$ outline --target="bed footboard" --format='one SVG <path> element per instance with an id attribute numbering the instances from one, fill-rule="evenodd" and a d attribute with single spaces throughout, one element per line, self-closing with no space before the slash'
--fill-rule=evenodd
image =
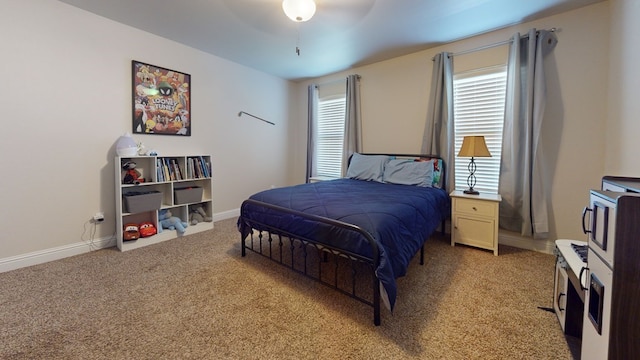
<path id="1" fill-rule="evenodd" d="M 379 263 L 379 251 L 377 243 L 369 233 L 354 225 L 328 218 L 304 213 L 294 210 L 250 199 L 243 202 L 238 225 L 241 233 L 241 245 L 242 257 L 246 256 L 247 249 L 263 256 L 298 273 L 315 280 L 348 296 L 373 307 L 374 313 L 374 323 L 377 327 L 381 323 L 380 314 L 380 282 L 375 275 L 375 270 Z M 363 256 L 339 247 L 326 244 L 318 240 L 291 233 L 245 216 L 245 209 L 248 205 L 266 208 L 287 215 L 293 215 L 304 219 L 355 232 L 367 240 L 371 249 L 372 257 Z M 370 279 L 370 286 L 357 282 L 363 278 Z"/>

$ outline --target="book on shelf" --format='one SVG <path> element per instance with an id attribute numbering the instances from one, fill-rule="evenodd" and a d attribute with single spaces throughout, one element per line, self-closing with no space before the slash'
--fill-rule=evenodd
<path id="1" fill-rule="evenodd" d="M 203 156 L 200 156 L 201 164 L 202 164 L 203 176 L 207 178 L 211 176 L 210 175 L 208 164 Z"/>
<path id="2" fill-rule="evenodd" d="M 168 167 L 164 158 L 162 160 L 162 167 L 164 175 L 164 181 L 170 181 L 171 179 Z"/>
<path id="3" fill-rule="evenodd" d="M 163 182 L 165 181 L 164 172 L 162 166 L 161 160 L 157 158 L 156 162 L 157 180 L 159 182 Z"/>
<path id="4" fill-rule="evenodd" d="M 173 174 L 174 180 L 183 180 L 182 176 L 178 163 L 176 159 L 171 159 L 171 167 Z"/>
<path id="5" fill-rule="evenodd" d="M 188 157 L 186 163 L 186 178 L 184 176 L 182 173 L 184 179 L 194 179 L 205 178 L 209 178 L 211 175 L 210 165 L 203 156 L 199 156 L 195 157 Z"/>
<path id="6" fill-rule="evenodd" d="M 195 159 L 196 165 L 196 177 L 198 178 L 202 178 L 203 176 L 202 174 L 201 163 L 199 159 Z"/>

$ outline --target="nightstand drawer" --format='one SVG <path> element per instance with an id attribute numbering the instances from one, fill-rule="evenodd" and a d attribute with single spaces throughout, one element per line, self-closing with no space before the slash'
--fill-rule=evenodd
<path id="1" fill-rule="evenodd" d="M 493 202 L 480 200 L 464 199 L 465 200 L 454 201 L 455 207 L 455 212 L 460 213 L 475 215 L 484 216 L 494 216 L 495 211 L 497 203 Z"/>

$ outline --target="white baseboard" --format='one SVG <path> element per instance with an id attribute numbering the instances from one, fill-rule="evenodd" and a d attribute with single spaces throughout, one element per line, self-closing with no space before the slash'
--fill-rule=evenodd
<path id="1" fill-rule="evenodd" d="M 239 217 L 240 213 L 240 208 L 239 208 L 231 210 L 220 213 L 215 213 L 212 217 L 214 222 L 224 220 L 235 217 Z"/>
<path id="2" fill-rule="evenodd" d="M 95 250 L 116 246 L 115 238 L 112 236 L 91 241 L 83 241 L 67 245 L 5 258 L 0 258 L 0 273 L 40 264 L 86 253 Z M 213 214 L 213 221 L 220 221 L 239 216 L 240 208 L 224 212 Z"/>
<path id="3" fill-rule="evenodd" d="M 500 231 L 498 236 L 498 240 L 499 244 L 530 250 L 544 253 L 553 254 L 555 247 L 555 240 L 545 240 L 528 238 L 522 237 L 516 234 L 512 234 L 507 232 Z"/>
<path id="4" fill-rule="evenodd" d="M 68 257 L 83 254 L 91 251 L 115 246 L 115 239 L 112 236 L 91 241 L 84 241 L 58 247 L 0 259 L 0 272 L 5 272 L 25 267 L 62 259 Z M 499 243 L 501 244 L 529 250 L 552 254 L 555 247 L 555 242 L 551 240 L 536 240 L 528 238 L 524 238 L 517 235 L 505 232 L 499 232 Z M 240 215 L 240 208 L 218 213 L 214 213 L 212 217 L 214 222 L 229 219 Z M 448 221 L 444 229 L 449 230 L 450 223 Z"/>
<path id="5" fill-rule="evenodd" d="M 99 239 L 95 239 L 91 241 L 83 241 L 72 244 L 62 246 L 10 257 L 0 259 L 0 272 L 5 272 L 25 267 L 36 265 L 77 255 L 104 248 L 115 246 L 115 238 L 111 237 Z"/>

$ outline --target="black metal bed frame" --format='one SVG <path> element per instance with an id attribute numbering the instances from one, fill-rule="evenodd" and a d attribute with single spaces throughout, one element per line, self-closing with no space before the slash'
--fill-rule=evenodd
<path id="1" fill-rule="evenodd" d="M 276 229 L 266 224 L 241 217 L 240 226 L 251 227 L 248 235 L 242 238 L 242 257 L 246 256 L 246 249 L 250 250 L 294 271 L 319 282 L 340 292 L 373 307 L 374 311 L 374 323 L 380 326 L 380 295 L 379 282 L 374 274 L 372 301 L 357 292 L 355 280 L 356 267 L 352 265 L 352 283 L 350 289 L 345 289 L 338 285 L 339 263 L 337 257 L 334 261 L 335 270 L 332 281 L 328 281 L 322 277 L 323 264 L 328 262 L 328 254 L 342 256 L 368 265 L 372 275 L 378 265 L 379 250 L 377 244 L 370 234 L 354 225 L 331 219 L 316 216 L 250 199 L 243 202 L 242 209 L 249 204 L 252 204 L 276 210 L 285 214 L 289 214 L 359 233 L 366 239 L 372 250 L 372 258 L 367 257 L 321 243 L 313 239 L 301 237 L 280 229 Z M 316 249 L 320 255 L 316 258 L 318 271 L 312 273 L 309 262 L 314 260 L 307 254 L 310 247 Z M 303 255 L 300 263 L 300 256 L 296 254 L 296 244 Z M 241 229 L 241 233 L 246 233 L 248 229 Z M 253 229 L 259 229 L 256 234 Z"/>
<path id="2" fill-rule="evenodd" d="M 379 264 L 379 253 L 378 244 L 368 232 L 358 226 L 337 220 L 311 214 L 247 198 L 242 204 L 240 214 L 239 225 L 241 234 L 241 255 L 245 258 L 247 249 L 305 276 L 363 303 L 373 307 L 374 317 L 374 323 L 377 327 L 381 324 L 380 303 L 381 299 L 380 282 L 374 274 Z M 372 257 L 366 257 L 335 246 L 331 246 L 313 239 L 300 236 L 255 220 L 243 217 L 244 209 L 247 205 L 254 205 L 274 210 L 280 212 L 358 233 L 367 240 L 371 249 Z M 356 285 L 357 263 L 364 263 L 369 270 L 372 281 L 372 294 L 370 298 L 358 293 Z M 340 258 L 347 258 L 351 267 L 351 282 L 349 290 L 340 286 L 338 279 Z M 322 277 L 323 264 L 329 264 L 328 254 L 334 255 L 334 276 L 331 282 Z M 314 249 L 319 254 L 312 267 L 309 262 L 315 260 L 309 256 L 308 248 Z M 432 155 L 394 155 L 401 157 L 420 157 L 441 158 Z M 420 265 L 424 265 L 424 243 L 420 249 Z M 444 219 L 441 230 L 444 234 Z M 444 185 L 444 167 L 442 173 Z M 318 269 L 312 273 L 312 268 Z"/>

